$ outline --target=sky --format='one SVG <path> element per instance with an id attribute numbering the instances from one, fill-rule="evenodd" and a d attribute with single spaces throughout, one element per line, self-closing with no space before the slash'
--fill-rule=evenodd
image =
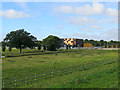
<path id="1" fill-rule="evenodd" d="M 36 37 L 37 37 L 38 40 L 41 40 L 45 38 L 50 35 L 54 35 L 59 37 L 62 38 L 70 38 L 87 39 L 100 40 L 102 39 L 108 41 L 113 40 L 117 41 L 118 39 L 118 3 L 116 2 L 65 2 L 67 3 L 63 2 L 3 2 L 2 4 L 2 8 L 0 11 L 0 16 L 2 19 L 2 37 L 0 37 L 0 40 L 4 39 L 6 34 L 12 31 L 18 30 L 19 29 L 23 29 L 28 32 L 29 32 Z"/>

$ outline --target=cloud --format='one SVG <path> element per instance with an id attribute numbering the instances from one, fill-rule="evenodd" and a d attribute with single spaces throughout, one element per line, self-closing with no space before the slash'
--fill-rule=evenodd
<path id="1" fill-rule="evenodd" d="M 118 28 L 112 28 L 114 29 L 106 30 L 105 33 L 104 31 L 102 35 L 104 36 L 101 36 L 107 40 L 118 40 Z"/>
<path id="2" fill-rule="evenodd" d="M 60 25 L 57 26 L 58 29 L 62 29 L 63 27 Z"/>
<path id="3" fill-rule="evenodd" d="M 10 10 L 2 11 L 0 11 L 0 16 L 2 16 L 8 18 L 20 18 L 29 17 L 31 15 L 21 12 L 22 11 L 18 11 L 11 9 Z"/>
<path id="4" fill-rule="evenodd" d="M 100 40 L 101 39 L 100 36 L 95 33 L 91 34 L 85 33 L 75 32 L 75 34 L 74 32 L 72 36 L 76 38 L 87 39 Z"/>
<path id="5" fill-rule="evenodd" d="M 103 4 L 99 3 L 92 3 L 92 5 L 87 4 L 79 7 L 74 7 L 66 5 L 62 5 L 58 7 L 53 9 L 53 12 L 58 13 L 64 13 L 68 14 L 72 13 L 70 14 L 84 15 L 88 16 L 93 15 L 98 15 L 102 14 L 108 16 L 112 16 L 113 17 L 117 16 L 118 12 L 116 9 L 110 8 L 105 8 Z"/>
<path id="6" fill-rule="evenodd" d="M 103 28 L 102 26 L 92 25 L 94 26 L 90 26 L 94 29 L 95 29 L 99 30 Z"/>
<path id="7" fill-rule="evenodd" d="M 74 9 L 74 13 L 81 15 L 88 15 L 101 14 L 104 12 L 104 5 L 99 3 L 93 3 L 92 6 L 88 5 L 80 6 L 82 7 L 77 7 Z"/>
<path id="8" fill-rule="evenodd" d="M 113 17 L 117 17 L 118 15 L 118 11 L 116 9 L 108 8 L 107 7 L 105 15 L 106 14 L 108 16 Z"/>
<path id="9" fill-rule="evenodd" d="M 61 5 L 60 7 L 56 8 L 53 9 L 54 12 L 62 13 L 60 12 L 65 13 L 72 13 L 73 11 L 72 7 L 70 6 Z"/>
<path id="10" fill-rule="evenodd" d="M 96 20 L 94 18 L 82 17 L 70 17 L 68 21 L 69 24 L 80 25 L 90 25 L 94 24 Z"/>
<path id="11" fill-rule="evenodd" d="M 17 6 L 18 5 L 22 8 L 24 8 L 22 9 L 26 11 L 30 11 L 30 10 L 27 5 L 26 2 L 17 2 Z"/>
<path id="12" fill-rule="evenodd" d="M 97 22 L 100 23 L 106 23 L 106 24 L 110 23 L 115 24 L 113 23 L 118 24 L 118 17 L 110 18 L 109 16 L 108 18 L 102 19 Z"/>
<path id="13" fill-rule="evenodd" d="M 112 28 L 114 29 L 110 29 L 103 32 L 98 33 L 94 33 L 90 34 L 88 32 L 86 33 L 81 32 L 83 33 L 79 32 L 72 33 L 74 34 L 70 36 L 72 36 L 72 37 L 84 39 L 88 39 L 101 40 L 101 39 L 109 41 L 112 40 L 118 41 L 118 29 L 116 28 Z"/>

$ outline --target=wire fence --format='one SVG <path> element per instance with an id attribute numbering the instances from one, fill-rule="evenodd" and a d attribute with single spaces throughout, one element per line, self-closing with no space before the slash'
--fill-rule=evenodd
<path id="1" fill-rule="evenodd" d="M 105 64 L 103 65 L 111 64 L 118 61 L 118 59 L 110 59 L 112 60 L 97 61 L 92 63 L 84 64 L 72 67 L 63 68 L 63 69 L 54 70 L 54 71 L 52 70 L 48 72 L 40 73 L 31 74 L 31 75 L 17 77 L 9 79 L 3 80 L 2 81 L 2 88 L 7 88 L 18 87 L 22 87 L 26 86 L 31 85 L 34 83 L 39 82 L 37 81 L 42 81 L 46 79 L 56 77 L 54 76 L 59 76 L 72 73 L 76 71 L 80 71 L 82 72 L 83 70 L 87 70 L 92 68 L 97 67 L 100 65 Z"/>

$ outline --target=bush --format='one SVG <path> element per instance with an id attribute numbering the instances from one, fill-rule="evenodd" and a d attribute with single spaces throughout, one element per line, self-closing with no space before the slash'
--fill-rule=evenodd
<path id="1" fill-rule="evenodd" d="M 6 45 L 5 42 L 2 42 L 2 50 L 4 53 L 6 49 Z"/>
<path id="2" fill-rule="evenodd" d="M 11 52 L 12 51 L 12 47 L 9 47 L 9 51 Z"/>
<path id="3" fill-rule="evenodd" d="M 38 50 L 41 50 L 41 46 L 38 46 Z"/>
<path id="4" fill-rule="evenodd" d="M 5 52 L 6 48 L 4 47 L 2 47 L 2 51 Z"/>

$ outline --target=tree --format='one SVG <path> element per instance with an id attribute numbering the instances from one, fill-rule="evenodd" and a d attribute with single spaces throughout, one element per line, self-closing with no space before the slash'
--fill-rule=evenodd
<path id="1" fill-rule="evenodd" d="M 9 51 L 11 52 L 12 51 L 12 47 L 10 45 L 9 47 Z"/>
<path id="2" fill-rule="evenodd" d="M 66 49 L 68 49 L 68 45 L 66 45 Z"/>
<path id="3" fill-rule="evenodd" d="M 5 39 L 3 40 L 9 43 L 11 45 L 13 46 L 11 47 L 15 47 L 19 49 L 20 49 L 20 55 L 22 52 L 22 47 L 30 47 L 34 46 L 35 42 L 37 39 L 37 38 L 32 35 L 29 35 L 31 34 L 26 31 L 23 30 L 25 29 L 18 29 L 20 30 L 12 31 L 6 35 Z"/>
<path id="4" fill-rule="evenodd" d="M 91 43 L 94 47 L 95 45 L 95 41 L 91 39 L 91 40 L 88 41 Z"/>
<path id="5" fill-rule="evenodd" d="M 104 42 L 104 40 L 100 40 L 100 43 L 103 48 Z"/>
<path id="6" fill-rule="evenodd" d="M 2 42 L 2 51 L 5 52 L 6 48 L 6 44 L 3 40 Z"/>
<path id="7" fill-rule="evenodd" d="M 85 39 L 85 43 L 88 43 L 90 41 L 87 39 Z"/>
<path id="8" fill-rule="evenodd" d="M 59 37 L 51 35 L 50 34 L 47 38 L 43 39 L 43 47 L 46 47 L 47 50 L 54 51 L 60 48 L 61 46 L 62 41 L 61 40 Z"/>
<path id="9" fill-rule="evenodd" d="M 38 50 L 41 50 L 42 42 L 43 41 L 38 41 L 37 40 L 36 45 L 38 48 Z"/>

